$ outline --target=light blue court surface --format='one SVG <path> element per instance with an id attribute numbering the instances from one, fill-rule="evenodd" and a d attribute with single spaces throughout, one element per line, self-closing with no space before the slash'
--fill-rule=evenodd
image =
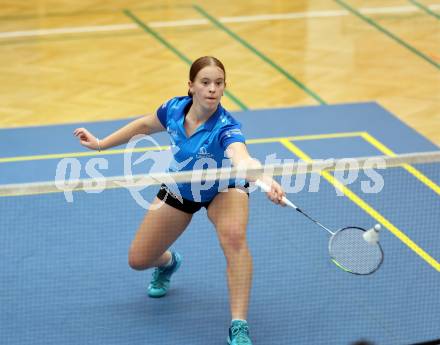
<path id="1" fill-rule="evenodd" d="M 224 275 L 225 263 L 212 226 L 208 221 L 204 210 L 198 213 L 188 229 L 174 246 L 185 257 L 181 269 L 173 279 L 171 292 L 165 299 L 149 299 L 145 291 L 151 273 L 131 271 L 127 264 L 127 251 L 132 238 L 145 212 L 125 189 L 112 189 L 99 194 L 73 193 L 73 203 L 67 203 L 62 193 L 26 196 L 0 197 L 0 331 L 2 344 L 105 344 L 224 345 L 229 321 L 228 297 Z M 400 167 L 382 172 L 384 187 L 379 194 L 364 194 L 362 182 L 370 180 L 362 173 L 349 187 L 365 204 L 337 195 L 335 188 L 326 179 L 321 179 L 319 192 L 307 192 L 307 185 L 301 192 L 288 194 L 291 199 L 330 228 L 352 225 L 368 227 L 385 219 L 391 225 L 382 232 L 381 242 L 385 252 L 385 263 L 375 275 L 361 277 L 342 272 L 329 261 L 327 251 L 328 235 L 297 213 L 271 204 L 260 191 L 252 193 L 249 229 L 249 240 L 254 259 L 254 284 L 249 316 L 252 337 L 256 345 L 292 344 L 335 345 L 350 344 L 359 339 L 367 339 L 376 344 L 411 344 L 439 338 L 440 312 L 439 286 L 440 234 L 440 167 L 439 163 L 415 166 L 412 172 Z M 242 123 L 251 153 L 263 161 L 270 155 L 279 159 L 352 157 L 439 150 L 434 145 L 375 103 L 356 104 L 248 111 L 234 114 Z M 69 157 L 80 165 L 80 177 L 88 177 L 84 167 L 91 159 L 104 158 L 109 162 L 107 168 L 98 170 L 105 176 L 124 175 L 124 163 L 122 150 L 84 156 L 89 152 L 81 148 L 72 134 L 74 127 L 85 126 L 100 138 L 129 121 L 111 121 L 85 124 L 9 129 L 0 129 L 0 184 L 53 181 L 61 158 Z M 148 172 L 149 161 L 130 167 L 133 173 Z M 157 190 L 149 187 L 142 195 L 151 201 Z M 160 145 L 168 145 L 167 136 L 162 134 L 154 137 Z M 133 161 L 149 151 L 134 153 Z M 143 140 L 138 147 L 152 145 Z"/>

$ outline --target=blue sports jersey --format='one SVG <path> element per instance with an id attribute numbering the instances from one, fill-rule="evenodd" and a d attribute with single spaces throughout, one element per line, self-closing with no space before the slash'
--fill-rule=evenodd
<path id="1" fill-rule="evenodd" d="M 220 104 L 214 114 L 189 137 L 187 136 L 184 126 L 185 115 L 192 104 L 192 98 L 188 96 L 176 97 L 164 103 L 157 111 L 158 118 L 169 134 L 171 142 L 171 150 L 173 154 L 173 160 L 170 165 L 169 170 L 170 172 L 206 169 L 224 167 L 230 165 L 229 161 L 225 155 L 225 150 L 231 143 L 238 142 L 245 143 L 245 139 L 241 131 L 241 124 L 234 119 Z M 228 180 L 224 181 L 207 181 L 204 183 L 167 184 L 170 189 L 178 195 L 185 199 L 200 202 L 210 201 L 219 191 L 227 187 L 232 182 Z M 244 185 L 244 180 L 239 182 Z"/>

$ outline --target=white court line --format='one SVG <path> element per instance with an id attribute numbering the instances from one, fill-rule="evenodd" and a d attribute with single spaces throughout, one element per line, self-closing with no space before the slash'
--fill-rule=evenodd
<path id="1" fill-rule="evenodd" d="M 191 20 L 170 21 L 166 22 L 153 22 L 147 23 L 147 25 L 153 28 L 168 27 L 191 26 L 200 25 L 205 25 L 211 23 L 206 19 L 193 19 Z"/>
<path id="2" fill-rule="evenodd" d="M 139 30 L 138 24 L 128 24 L 107 25 L 95 26 L 71 27 L 48 29 L 42 29 L 22 31 L 0 32 L 0 39 L 55 35 L 66 34 L 105 32 L 131 30 Z M 329 18 L 333 17 L 346 16 L 351 14 L 345 10 L 332 10 L 330 11 L 315 11 L 279 14 L 267 14 L 247 16 L 227 17 L 222 17 L 218 20 L 223 23 L 239 23 L 263 21 L 276 20 L 285 20 L 311 18 Z M 400 6 L 398 7 L 359 8 L 359 12 L 366 14 L 394 14 L 411 13 L 421 11 L 417 6 Z M 210 22 L 205 19 L 191 19 L 187 20 L 160 22 L 151 22 L 146 24 L 152 28 L 175 27 L 189 26 L 206 25 Z M 432 10 L 440 9 L 440 4 L 427 5 Z"/>
<path id="3" fill-rule="evenodd" d="M 13 38 L 26 37 L 41 36 L 54 35 L 65 34 L 80 33 L 103 32 L 130 30 L 136 29 L 139 27 L 135 24 L 124 24 L 120 25 L 110 25 L 94 26 L 74 27 L 70 27 L 51 29 L 41 29 L 25 31 L 5 32 L 0 32 L 0 38 Z"/>
<path id="4" fill-rule="evenodd" d="M 230 17 L 220 17 L 219 20 L 224 23 L 238 23 L 259 21 L 278 20 L 300 19 L 307 18 L 320 18 L 333 17 L 344 16 L 349 15 L 349 12 L 345 10 L 334 10 L 332 11 L 314 11 L 293 13 L 275 14 L 268 14 L 248 16 Z"/>
<path id="5" fill-rule="evenodd" d="M 86 33 L 119 31 L 140 29 L 139 28 L 138 24 L 128 24 L 105 25 L 97 26 L 71 27 L 49 29 L 41 29 L 24 31 L 6 32 L 0 32 L 0 38 L 15 38 L 24 37 L 41 36 L 65 34 Z M 160 27 L 174 27 L 185 26 L 204 25 L 209 24 L 208 20 L 204 19 L 198 20 L 187 20 L 163 22 L 154 22 L 148 23 L 148 26 L 157 28 Z"/>

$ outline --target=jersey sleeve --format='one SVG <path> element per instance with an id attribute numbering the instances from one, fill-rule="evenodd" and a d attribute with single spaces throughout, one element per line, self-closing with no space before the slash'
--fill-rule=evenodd
<path id="1" fill-rule="evenodd" d="M 156 112 L 158 118 L 164 128 L 167 128 L 167 124 L 168 118 L 167 119 L 168 109 L 171 102 L 172 104 L 171 100 L 168 100 L 159 107 Z"/>
<path id="2" fill-rule="evenodd" d="M 226 150 L 229 145 L 235 142 L 240 142 L 245 143 L 245 138 L 241 130 L 241 126 L 238 122 L 234 124 L 228 125 L 226 126 L 220 131 L 219 136 L 220 143 L 223 150 Z"/>

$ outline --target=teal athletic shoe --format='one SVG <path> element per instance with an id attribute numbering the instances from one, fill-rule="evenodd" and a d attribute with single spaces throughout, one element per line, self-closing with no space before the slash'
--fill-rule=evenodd
<path id="1" fill-rule="evenodd" d="M 152 275 L 152 279 L 148 287 L 148 295 L 153 298 L 157 298 L 165 296 L 169 288 L 170 284 L 170 279 L 173 273 L 175 273 L 179 268 L 181 264 L 182 260 L 181 256 L 176 252 L 171 252 L 172 256 L 172 264 L 168 267 L 157 267 L 154 271 Z"/>
<path id="2" fill-rule="evenodd" d="M 231 326 L 229 329 L 229 335 L 227 341 L 229 345 L 252 345 L 252 343 L 249 337 L 249 331 L 248 327 L 247 322 L 240 320 L 233 320 Z"/>

